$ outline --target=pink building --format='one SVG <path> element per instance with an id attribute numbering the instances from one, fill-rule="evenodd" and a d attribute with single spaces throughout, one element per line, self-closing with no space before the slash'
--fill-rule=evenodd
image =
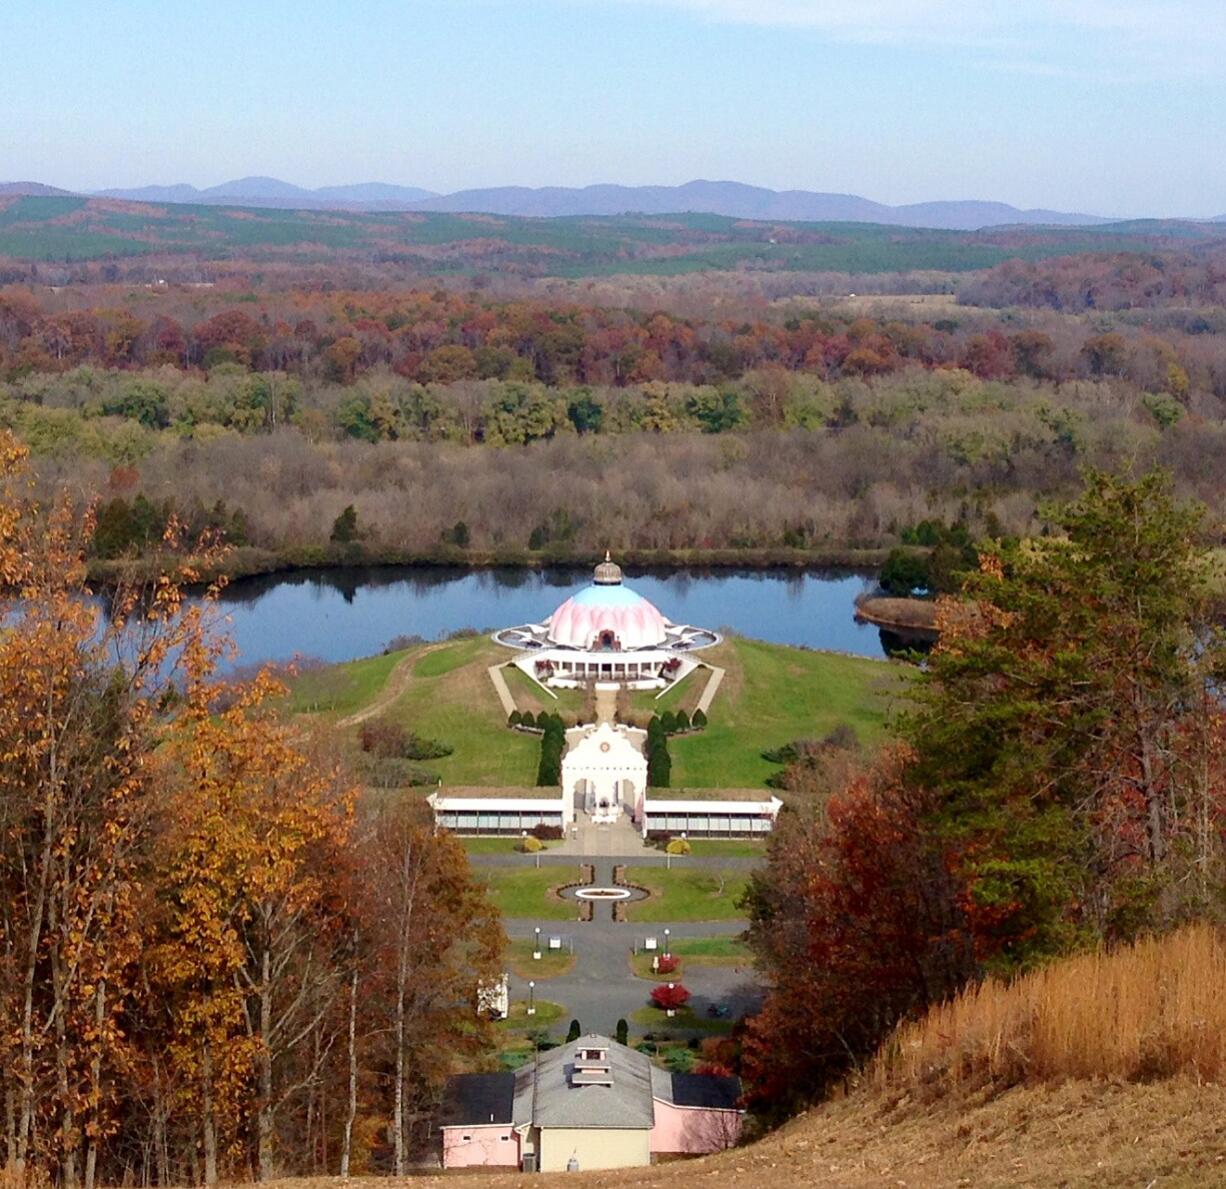
<path id="1" fill-rule="evenodd" d="M 741 1087 L 737 1078 L 671 1073 L 654 1067 L 644 1054 L 592 1033 L 572 1043 L 539 1055 L 534 1062 L 513 1073 L 462 1075 L 451 1079 L 438 1119 L 444 1168 L 480 1167 L 542 1171 L 631 1167 L 649 1164 L 658 1157 L 701 1155 L 734 1146 L 739 1139 L 743 1114 L 738 1105 Z"/>

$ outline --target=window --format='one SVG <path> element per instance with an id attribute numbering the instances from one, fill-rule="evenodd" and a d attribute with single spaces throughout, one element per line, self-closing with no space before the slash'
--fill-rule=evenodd
<path id="1" fill-rule="evenodd" d="M 472 1138 L 471 1134 L 462 1134 L 461 1141 L 466 1143 L 471 1142 Z"/>

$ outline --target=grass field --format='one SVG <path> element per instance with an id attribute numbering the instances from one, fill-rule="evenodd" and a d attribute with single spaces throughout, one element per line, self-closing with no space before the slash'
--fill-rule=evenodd
<path id="1" fill-rule="evenodd" d="M 516 837 L 490 836 L 483 837 L 465 837 L 460 840 L 468 854 L 473 855 L 508 854 L 519 853 L 518 848 L 520 839 Z M 547 842 L 542 844 L 543 848 L 547 850 L 551 844 Z"/>
<path id="2" fill-rule="evenodd" d="M 305 672 L 292 681 L 289 702 L 290 713 L 308 713 L 341 718 L 360 709 L 376 697 L 383 688 L 392 670 L 407 654 L 403 652 L 395 652 Z"/>
<path id="3" fill-rule="evenodd" d="M 534 999 L 535 1015 L 527 1015 L 528 1001 L 513 1001 L 509 1006 L 509 1013 L 506 1019 L 496 1022 L 495 1027 L 505 1032 L 530 1031 L 540 1028 L 547 1028 L 563 1016 L 566 1010 L 564 1006 L 550 1001 L 543 1000 L 538 997 Z"/>
<path id="4" fill-rule="evenodd" d="M 543 931 L 541 945 L 541 958 L 535 961 L 532 956 L 535 942 L 529 938 L 508 941 L 505 950 L 507 961 L 512 971 L 523 980 L 546 980 L 567 974 L 574 966 L 576 959 L 568 950 L 552 951 L 548 949 L 546 936 Z"/>
<path id="5" fill-rule="evenodd" d="M 552 890 L 574 880 L 578 868 L 518 868 L 479 869 L 476 873 L 486 880 L 493 899 L 504 917 L 550 920 L 577 920 L 579 905 L 559 899 Z"/>
<path id="6" fill-rule="evenodd" d="M 887 710 L 901 683 L 906 669 L 873 660 L 791 648 L 737 637 L 704 654 L 704 660 L 727 671 L 711 708 L 708 727 L 702 732 L 670 740 L 672 763 L 671 783 L 675 787 L 765 787 L 766 778 L 779 768 L 762 758 L 762 752 L 800 738 L 821 738 L 843 722 L 853 728 L 862 744 L 871 746 L 883 738 Z"/>
<path id="7" fill-rule="evenodd" d="M 673 1017 L 668 1017 L 665 1011 L 652 1006 L 646 1006 L 633 1012 L 630 1018 L 633 1023 L 638 1025 L 648 1032 L 657 1033 L 670 1030 L 688 1030 L 716 1033 L 730 1032 L 734 1022 L 727 1019 L 716 1019 L 697 1014 L 687 1007 L 678 1009 Z"/>
<path id="8" fill-rule="evenodd" d="M 753 956 L 748 947 L 735 937 L 679 939 L 670 942 L 670 953 L 679 960 L 678 970 L 671 975 L 662 976 L 652 970 L 652 954 L 645 951 L 631 956 L 631 966 L 636 976 L 658 982 L 671 978 L 675 981 L 684 977 L 686 970 L 696 966 L 747 966 L 752 964 Z"/>
<path id="9" fill-rule="evenodd" d="M 713 921 L 736 919 L 743 914 L 736 903 L 743 894 L 748 882 L 747 874 L 735 871 L 717 872 L 694 868 L 687 869 L 632 866 L 625 871 L 626 882 L 649 889 L 651 898 L 626 905 L 626 917 L 634 922 Z"/>
<path id="10" fill-rule="evenodd" d="M 762 751 L 802 738 L 819 738 L 843 722 L 851 726 L 863 744 L 871 746 L 883 738 L 887 711 L 908 671 L 904 666 L 732 638 L 703 656 L 726 671 L 705 730 L 671 740 L 673 788 L 761 788 L 777 766 L 762 758 Z M 337 720 L 356 713 L 382 697 L 393 695 L 382 713 L 423 736 L 450 744 L 453 754 L 425 764 L 451 786 L 531 787 L 535 782 L 540 750 L 537 736 L 508 730 L 487 670 L 508 655 L 485 636 L 475 636 L 305 672 L 292 683 L 289 710 Z M 657 710 L 692 704 L 706 684 L 707 670 L 698 671 L 669 693 Z M 547 697 L 517 670 L 506 672 L 515 699 L 543 706 Z M 751 844 L 697 842 L 694 853 L 758 855 Z M 580 691 L 564 691 L 552 708 L 576 714 L 587 700 Z"/>
<path id="11" fill-rule="evenodd" d="M 517 707 L 521 712 L 530 711 L 535 715 L 543 711 L 564 716 L 579 716 L 587 700 L 583 691 L 562 689 L 553 692 L 557 695 L 554 699 L 539 685 L 514 666 L 508 665 L 503 668 L 502 673 Z"/>
<path id="12" fill-rule="evenodd" d="M 748 840 L 730 839 L 690 839 L 691 854 L 697 857 L 721 857 L 754 858 L 766 860 L 766 842 Z"/>

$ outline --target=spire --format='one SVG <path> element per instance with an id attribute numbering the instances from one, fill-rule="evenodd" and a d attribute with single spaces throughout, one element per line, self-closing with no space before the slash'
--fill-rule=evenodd
<path id="1" fill-rule="evenodd" d="M 594 572 L 594 582 L 598 585 L 620 585 L 622 581 L 622 572 L 619 566 L 611 561 L 611 551 L 606 550 L 605 560 L 596 566 Z"/>

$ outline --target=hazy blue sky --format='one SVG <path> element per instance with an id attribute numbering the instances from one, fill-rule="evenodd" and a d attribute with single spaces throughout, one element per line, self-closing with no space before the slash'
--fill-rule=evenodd
<path id="1" fill-rule="evenodd" d="M 187 181 L 202 186 L 256 172 L 310 185 L 377 180 L 448 190 L 498 184 L 677 183 L 697 177 L 736 179 L 774 187 L 855 192 L 889 203 L 970 197 L 1113 214 L 1221 214 L 1226 205 L 1226 0 L 488 0 L 76 0 L 0 0 L 0 180 L 38 180 L 73 188 Z"/>

